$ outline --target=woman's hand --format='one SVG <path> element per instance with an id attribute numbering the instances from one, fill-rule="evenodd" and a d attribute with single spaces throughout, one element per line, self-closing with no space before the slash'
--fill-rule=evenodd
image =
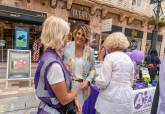
<path id="1" fill-rule="evenodd" d="M 81 114 L 82 110 L 82 107 L 79 101 L 77 100 L 75 100 L 76 108 L 76 110 L 77 114 Z"/>
<path id="2" fill-rule="evenodd" d="M 84 80 L 81 86 L 81 87 L 83 90 L 87 90 L 88 88 L 88 81 L 86 80 Z"/>

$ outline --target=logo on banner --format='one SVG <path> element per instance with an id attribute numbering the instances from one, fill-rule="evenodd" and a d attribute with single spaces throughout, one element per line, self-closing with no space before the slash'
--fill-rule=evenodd
<path id="1" fill-rule="evenodd" d="M 152 99 L 153 99 L 151 94 L 147 91 L 143 91 L 145 92 L 140 92 L 137 94 L 136 95 L 134 99 L 134 108 L 137 110 L 143 107 L 144 108 L 150 106 L 152 103 Z"/>

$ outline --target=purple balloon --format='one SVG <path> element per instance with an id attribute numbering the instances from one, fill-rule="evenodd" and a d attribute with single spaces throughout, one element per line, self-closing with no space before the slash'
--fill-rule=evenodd
<path id="1" fill-rule="evenodd" d="M 131 55 L 130 55 L 132 60 L 136 62 L 142 62 L 144 59 L 144 53 L 138 50 L 133 50 L 135 51 L 132 51 Z"/>
<path id="2" fill-rule="evenodd" d="M 131 57 L 131 53 L 133 52 L 126 52 L 126 54 L 130 57 Z"/>

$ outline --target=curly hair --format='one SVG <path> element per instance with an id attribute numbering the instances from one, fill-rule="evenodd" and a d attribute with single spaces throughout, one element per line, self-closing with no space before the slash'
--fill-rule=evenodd
<path id="1" fill-rule="evenodd" d="M 90 25 L 84 24 L 79 24 L 76 28 L 73 33 L 74 39 L 75 39 L 77 32 L 81 29 L 83 32 L 87 41 L 88 42 L 89 42 L 91 34 L 91 30 L 89 26 Z"/>
<path id="2" fill-rule="evenodd" d="M 128 48 L 130 44 L 126 36 L 121 32 L 115 32 L 113 33 L 106 38 L 103 44 L 107 49 L 114 50 L 123 50 Z"/>

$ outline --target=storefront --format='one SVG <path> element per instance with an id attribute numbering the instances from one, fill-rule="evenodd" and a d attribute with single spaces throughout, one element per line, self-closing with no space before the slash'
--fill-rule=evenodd
<path id="1" fill-rule="evenodd" d="M 136 49 L 141 50 L 141 47 L 143 35 L 143 31 L 140 31 L 135 29 L 125 28 L 125 34 L 130 42 L 130 49 L 132 50 Z"/>
<path id="2" fill-rule="evenodd" d="M 111 31 L 105 32 L 102 33 L 102 40 L 106 40 L 104 39 L 109 35 L 114 32 L 122 32 L 122 27 L 116 25 L 112 25 Z"/>
<path id="3" fill-rule="evenodd" d="M 76 4 L 72 4 L 72 8 L 70 10 L 69 14 L 68 21 L 70 25 L 71 30 L 72 40 L 74 40 L 73 36 L 73 32 L 79 23 L 80 24 L 89 24 L 90 22 L 90 8 L 88 7 Z"/>
<path id="4" fill-rule="evenodd" d="M 48 14 L 44 13 L 33 11 L 22 9 L 17 8 L 13 7 L 4 6 L 0 5 L 0 41 L 1 41 L 3 45 L 0 45 L 0 62 L 6 62 L 7 60 L 7 50 L 10 49 L 18 49 L 31 50 L 33 55 L 33 54 L 38 48 L 39 47 L 35 47 L 35 42 L 39 37 L 40 36 L 42 23 L 45 19 L 47 15 Z M 32 57 L 32 61 L 38 61 L 38 59 L 33 59 L 33 56 Z"/>

